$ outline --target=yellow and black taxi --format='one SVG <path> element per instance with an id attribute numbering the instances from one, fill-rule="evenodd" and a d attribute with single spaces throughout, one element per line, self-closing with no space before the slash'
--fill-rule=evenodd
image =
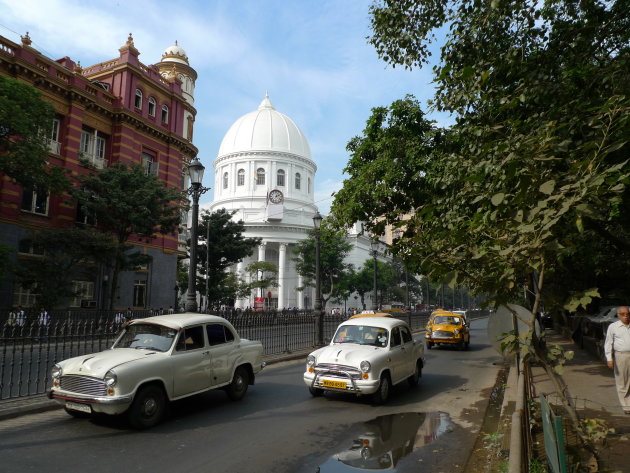
<path id="1" fill-rule="evenodd" d="M 443 311 L 435 311 L 431 316 L 426 327 L 425 339 L 427 348 L 431 349 L 435 345 L 454 345 L 461 349 L 468 349 L 470 341 L 470 332 L 468 324 L 465 318 L 461 315 Z"/>

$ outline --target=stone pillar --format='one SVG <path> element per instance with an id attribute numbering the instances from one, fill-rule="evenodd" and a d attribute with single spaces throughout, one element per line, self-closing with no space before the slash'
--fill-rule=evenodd
<path id="1" fill-rule="evenodd" d="M 258 248 L 258 262 L 264 262 L 265 260 L 266 244 L 267 243 L 263 241 Z M 257 288 L 255 291 L 255 297 L 267 297 L 263 294 L 261 294 L 261 289 Z M 263 272 L 259 270 L 258 273 L 257 277 L 258 281 L 262 280 L 263 278 Z"/>
<path id="2" fill-rule="evenodd" d="M 299 291 L 297 294 L 297 306 L 299 310 L 303 310 L 304 308 L 304 295 L 305 291 L 303 290 L 304 291 Z M 303 277 L 300 275 L 298 275 L 298 287 L 303 287 Z"/>
<path id="3" fill-rule="evenodd" d="M 243 273 L 244 269 L 244 263 L 245 262 L 241 261 L 237 263 L 236 268 L 236 273 L 235 271 L 236 279 L 240 282 L 244 282 L 245 278 Z M 245 307 L 245 303 L 246 301 L 242 298 L 237 298 L 235 301 L 235 308 L 244 309 Z"/>
<path id="4" fill-rule="evenodd" d="M 279 257 L 278 280 L 278 309 L 280 310 L 284 309 L 286 304 L 285 297 L 285 282 L 286 260 L 286 253 L 287 245 L 284 243 L 279 243 Z"/>

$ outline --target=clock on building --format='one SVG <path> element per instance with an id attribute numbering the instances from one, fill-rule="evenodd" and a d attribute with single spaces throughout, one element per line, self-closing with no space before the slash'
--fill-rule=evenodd
<path id="1" fill-rule="evenodd" d="M 275 190 L 270 191 L 268 195 L 269 201 L 274 204 L 279 204 L 283 202 L 283 193 L 279 190 L 275 189 Z"/>

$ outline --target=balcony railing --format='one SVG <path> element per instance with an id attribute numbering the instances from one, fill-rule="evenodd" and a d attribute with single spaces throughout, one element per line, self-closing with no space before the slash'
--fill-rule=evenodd
<path id="1" fill-rule="evenodd" d="M 79 159 L 82 164 L 88 167 L 92 167 L 98 169 L 104 169 L 107 165 L 107 160 L 91 153 L 79 151 Z"/>
<path id="2" fill-rule="evenodd" d="M 60 154 L 61 144 L 60 142 L 50 139 L 48 141 L 48 148 L 51 153 L 58 155 Z"/>

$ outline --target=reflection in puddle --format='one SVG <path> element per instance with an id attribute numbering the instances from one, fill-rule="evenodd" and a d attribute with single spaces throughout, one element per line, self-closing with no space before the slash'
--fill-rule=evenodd
<path id="1" fill-rule="evenodd" d="M 354 471 L 396 471 L 396 464 L 415 449 L 419 448 L 433 441 L 439 436 L 445 432 L 450 423 L 449 417 L 446 413 L 434 412 L 430 413 L 403 413 L 381 416 L 359 425 L 358 433 L 354 438 L 350 447 L 333 455 L 316 470 L 319 473 L 338 473 Z"/>

